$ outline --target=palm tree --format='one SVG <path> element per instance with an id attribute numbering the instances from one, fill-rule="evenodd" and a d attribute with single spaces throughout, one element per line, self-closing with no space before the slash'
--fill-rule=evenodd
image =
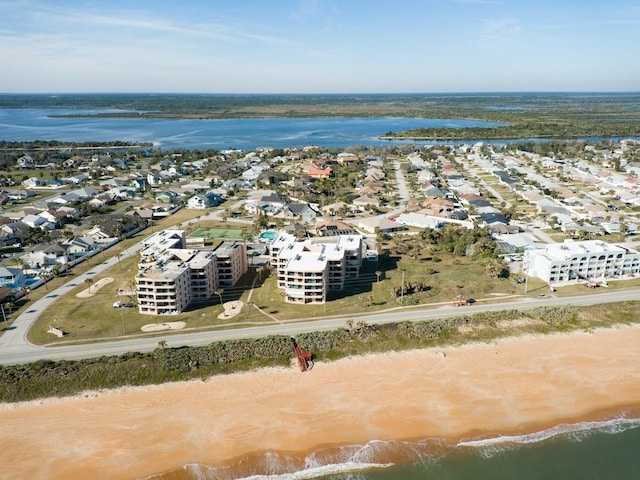
<path id="1" fill-rule="evenodd" d="M 250 241 L 253 236 L 252 232 L 247 228 L 242 228 L 241 233 L 241 237 L 242 237 L 245 244 L 249 241 Z"/>
<path id="2" fill-rule="evenodd" d="M 52 270 L 52 274 L 53 272 L 54 276 L 58 277 L 60 273 L 61 267 L 61 265 L 57 263 L 53 266 Z"/>
<path id="3" fill-rule="evenodd" d="M 376 271 L 375 274 L 377 278 L 377 283 L 379 283 L 380 279 L 380 277 L 382 273 L 381 271 Z"/>
<path id="4" fill-rule="evenodd" d="M 30 289 L 28 286 L 24 285 L 20 287 L 20 289 L 24 294 L 27 300 L 29 300 L 29 295 Z"/>
<path id="5" fill-rule="evenodd" d="M 38 277 L 43 281 L 45 288 L 45 290 L 49 291 L 48 290 L 47 280 L 49 275 L 47 272 L 40 272 L 39 274 L 38 272 Z"/>
<path id="6" fill-rule="evenodd" d="M 223 304 L 223 300 L 222 295 L 224 291 L 222 288 L 219 288 L 215 290 L 214 293 L 219 296 L 220 302 L 222 304 Z"/>
<path id="7" fill-rule="evenodd" d="M 16 257 L 14 260 L 16 263 L 16 265 L 20 270 L 22 274 L 26 265 L 25 261 L 20 257 Z"/>
<path id="8" fill-rule="evenodd" d="M 93 279 L 89 278 L 87 278 L 83 281 L 89 285 L 88 290 L 89 293 L 91 293 L 91 287 L 94 282 Z"/>

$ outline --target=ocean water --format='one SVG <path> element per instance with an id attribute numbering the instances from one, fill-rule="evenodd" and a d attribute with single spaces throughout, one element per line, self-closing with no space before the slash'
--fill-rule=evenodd
<path id="1" fill-rule="evenodd" d="M 203 480 L 207 479 L 292 480 L 312 479 L 331 480 L 415 480 L 421 479 L 438 480 L 535 480 L 539 479 L 594 480 L 634 480 L 640 478 L 640 408 L 603 421 L 559 425 L 544 431 L 525 435 L 463 440 L 451 446 L 440 439 L 427 439 L 413 442 L 391 441 L 372 441 L 365 445 L 354 445 L 318 450 L 302 458 L 286 454 L 269 453 L 241 459 L 229 467 L 217 468 L 204 465 L 188 465 L 181 469 L 147 478 L 154 480 Z"/>
<path id="2" fill-rule="evenodd" d="M 143 118 L 91 118 L 63 117 L 65 115 L 113 112 L 109 110 L 30 109 L 0 109 L 0 140 L 15 141 L 53 140 L 74 142 L 121 141 L 153 143 L 157 148 L 214 149 L 252 149 L 265 146 L 278 148 L 299 147 L 314 145 L 325 147 L 340 148 L 356 145 L 380 146 L 416 142 L 379 140 L 379 136 L 391 131 L 397 132 L 422 127 L 444 127 L 453 128 L 500 125 L 495 123 L 472 120 L 380 117 L 362 118 L 258 118 L 232 119 L 165 119 Z"/>

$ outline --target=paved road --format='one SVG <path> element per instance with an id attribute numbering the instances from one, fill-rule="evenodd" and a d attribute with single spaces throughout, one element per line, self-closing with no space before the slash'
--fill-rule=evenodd
<path id="1" fill-rule="evenodd" d="M 24 312 L 15 319 L 12 326 L 0 338 L 0 363 L 21 363 L 28 362 L 42 358 L 46 358 L 47 349 L 29 344 L 26 338 L 27 333 L 37 318 L 61 296 L 69 293 L 77 287 L 85 283 L 85 279 L 90 278 L 116 265 L 119 261 L 118 257 L 112 257 L 84 273 L 74 277 L 68 282 L 36 301 Z M 142 245 L 138 244 L 124 250 L 120 256 L 121 260 L 137 253 Z M 27 360 L 12 361 L 23 357 Z"/>
<path id="2" fill-rule="evenodd" d="M 35 319 L 40 308 L 37 304 L 45 299 L 40 300 L 28 311 L 15 322 L 21 324 L 14 332 L 23 332 L 5 337 L 0 340 L 0 364 L 19 364 L 32 362 L 41 359 L 68 360 L 120 354 L 129 351 L 149 352 L 155 349 L 160 340 L 165 340 L 169 347 L 206 345 L 212 342 L 232 339 L 253 338 L 271 335 L 295 335 L 300 333 L 345 328 L 347 320 L 355 318 L 366 321 L 370 325 L 378 325 L 403 321 L 418 321 L 492 310 L 517 309 L 566 304 L 579 306 L 633 300 L 640 300 L 640 289 L 626 289 L 624 290 L 612 290 L 600 293 L 590 292 L 584 295 L 567 297 L 556 296 L 538 297 L 540 296 L 518 297 L 496 303 L 479 302 L 470 306 L 459 308 L 449 305 L 429 306 L 422 309 L 398 309 L 370 314 L 328 317 L 311 321 L 299 321 L 283 322 L 276 324 L 238 329 L 172 334 L 152 337 L 140 336 L 119 340 L 83 345 L 68 345 L 44 348 L 26 343 L 25 336 L 29 326 Z M 98 267 L 108 268 L 113 265 L 108 261 Z M 76 284 L 83 279 L 79 278 L 71 282 Z M 71 289 L 73 285 L 61 287 Z"/>

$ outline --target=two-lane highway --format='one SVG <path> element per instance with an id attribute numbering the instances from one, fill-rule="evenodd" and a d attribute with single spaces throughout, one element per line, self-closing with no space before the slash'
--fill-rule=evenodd
<path id="1" fill-rule="evenodd" d="M 159 336 L 139 336 L 89 344 L 70 344 L 53 347 L 37 347 L 26 342 L 25 333 L 48 303 L 38 304 L 48 297 L 34 303 L 32 308 L 19 317 L 19 330 L 7 332 L 0 340 L 0 364 L 16 364 L 27 363 L 43 359 L 59 360 L 64 359 L 78 359 L 122 354 L 131 351 L 148 352 L 156 348 L 160 340 L 166 341 L 169 347 L 206 345 L 212 342 L 234 339 L 253 338 L 271 335 L 293 335 L 314 331 L 323 331 L 346 327 L 346 322 L 350 319 L 364 320 L 368 325 L 377 325 L 407 321 L 420 321 L 486 311 L 495 311 L 509 309 L 526 309 L 541 306 L 574 305 L 581 306 L 635 300 L 640 300 L 640 289 L 619 289 L 567 297 L 559 296 L 548 296 L 514 297 L 508 301 L 493 303 L 483 301 L 465 307 L 441 306 L 428 305 L 421 308 L 400 308 L 369 314 L 336 316 L 310 320 L 297 320 L 268 325 L 224 330 L 213 330 L 170 334 Z M 111 267 L 108 261 L 92 270 L 97 273 L 102 269 Z M 83 279 L 79 277 L 73 281 L 74 285 L 66 285 L 60 288 L 72 289 Z M 17 335 L 16 331 L 24 332 Z"/>

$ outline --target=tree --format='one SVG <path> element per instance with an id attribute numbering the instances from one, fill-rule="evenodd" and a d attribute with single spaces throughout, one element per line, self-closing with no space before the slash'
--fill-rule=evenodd
<path id="1" fill-rule="evenodd" d="M 56 278 L 57 277 L 60 275 L 61 268 L 61 265 L 57 263 L 52 267 L 52 272 Z"/>
<path id="2" fill-rule="evenodd" d="M 28 286 L 24 285 L 20 287 L 20 289 L 24 294 L 27 300 L 29 300 L 29 295 L 30 289 Z"/>
<path id="3" fill-rule="evenodd" d="M 38 277 L 43 281 L 45 288 L 46 291 L 48 291 L 48 286 L 47 281 L 49 274 L 46 272 L 40 272 L 39 274 L 38 272 Z"/>
<path id="4" fill-rule="evenodd" d="M 242 228 L 241 232 L 241 236 L 245 244 L 252 239 L 253 235 L 251 231 L 247 228 Z"/>
<path id="5" fill-rule="evenodd" d="M 258 232 L 268 227 L 268 220 L 267 215 L 263 212 L 261 211 L 254 221 L 254 229 Z"/>
<path id="6" fill-rule="evenodd" d="M 85 283 L 89 285 L 88 290 L 89 293 L 91 293 L 91 287 L 94 282 L 93 279 L 89 278 L 86 278 L 84 281 Z"/>
<path id="7" fill-rule="evenodd" d="M 223 304 L 223 300 L 222 295 L 224 292 L 225 291 L 221 288 L 219 288 L 215 290 L 214 293 L 219 296 L 220 302 L 222 304 Z"/>

